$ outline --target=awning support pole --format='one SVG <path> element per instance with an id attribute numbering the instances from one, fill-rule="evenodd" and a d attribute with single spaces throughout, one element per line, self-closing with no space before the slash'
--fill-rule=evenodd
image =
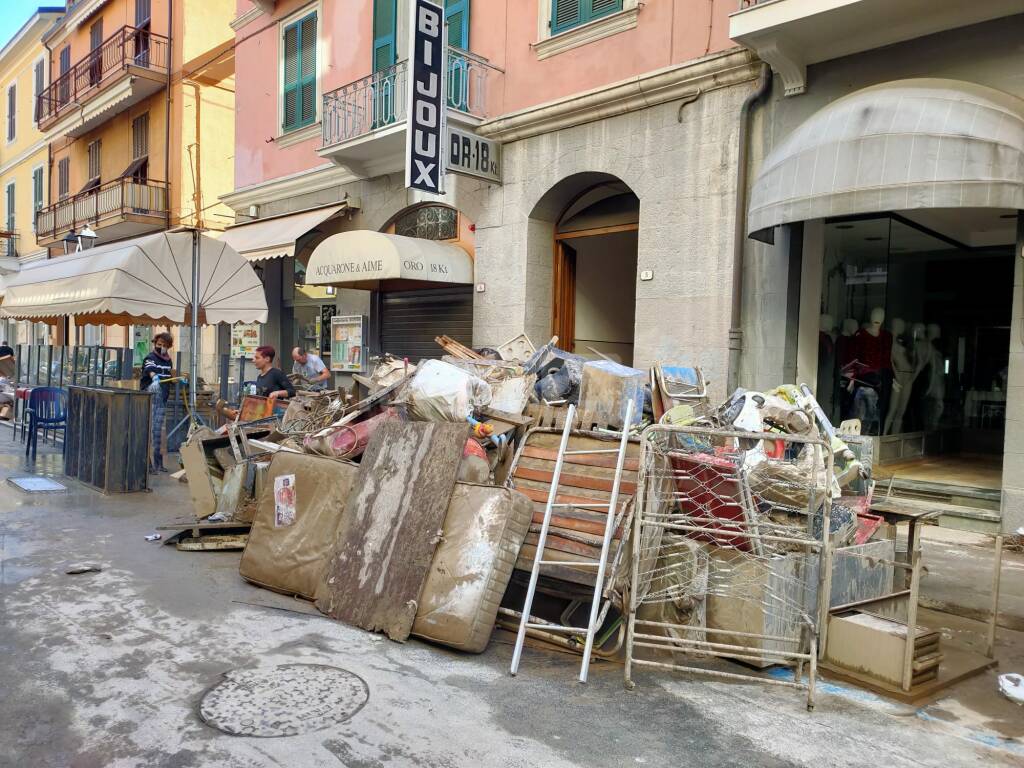
<path id="1" fill-rule="evenodd" d="M 194 421 L 196 417 L 196 395 L 198 383 L 199 327 L 199 285 L 200 247 L 199 232 L 196 228 L 191 231 L 192 237 L 192 284 L 191 307 L 191 347 L 188 395 L 190 410 Z"/>

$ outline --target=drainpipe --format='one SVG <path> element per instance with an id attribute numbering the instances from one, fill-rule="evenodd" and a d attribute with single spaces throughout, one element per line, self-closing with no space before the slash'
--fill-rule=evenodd
<path id="1" fill-rule="evenodd" d="M 192 80 L 183 78 L 182 85 L 191 85 L 194 90 L 195 112 L 195 139 L 194 143 L 195 149 L 195 166 L 193 204 L 195 209 L 194 220 L 194 226 L 201 230 L 205 229 L 203 214 L 201 163 L 201 144 L 200 140 L 201 120 L 201 95 L 200 84 Z M 189 147 L 190 160 L 191 162 L 191 147 Z"/>
<path id="2" fill-rule="evenodd" d="M 167 77 L 165 105 L 165 229 L 170 229 L 171 211 L 171 185 L 170 150 L 171 138 L 170 134 L 171 116 L 171 92 L 173 61 L 173 40 L 174 36 L 173 23 L 173 0 L 168 0 L 167 29 L 167 48 L 166 57 Z"/>
<path id="3" fill-rule="evenodd" d="M 727 386 L 727 393 L 732 393 L 738 387 L 739 367 L 743 343 L 741 322 L 742 318 L 743 280 L 743 250 L 745 241 L 749 152 L 751 112 L 754 105 L 769 93 L 772 80 L 771 68 L 767 63 L 763 63 L 756 90 L 748 95 L 742 105 L 740 115 L 738 159 L 737 164 L 736 206 L 734 216 L 733 269 L 731 288 L 731 311 L 729 335 L 729 352 Z"/>

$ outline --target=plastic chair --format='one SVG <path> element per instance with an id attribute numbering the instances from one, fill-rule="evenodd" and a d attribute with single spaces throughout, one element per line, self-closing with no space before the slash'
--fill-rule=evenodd
<path id="1" fill-rule="evenodd" d="M 28 441 L 26 445 L 26 457 L 31 451 L 31 459 L 35 462 L 37 449 L 38 429 L 42 428 L 44 432 L 50 430 L 64 430 L 66 435 L 67 395 L 62 389 L 54 387 L 35 387 L 30 394 L 28 408 L 29 423 L 28 430 Z"/>

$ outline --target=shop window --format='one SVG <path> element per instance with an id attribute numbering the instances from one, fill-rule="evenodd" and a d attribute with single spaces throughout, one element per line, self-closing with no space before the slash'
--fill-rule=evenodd
<path id="1" fill-rule="evenodd" d="M 317 14 L 313 12 L 283 28 L 283 82 L 282 129 L 286 132 L 310 125 L 316 121 L 317 109 L 316 101 L 317 57 Z"/>
<path id="2" fill-rule="evenodd" d="M 834 423 L 859 418 L 863 434 L 881 437 L 880 461 L 914 461 L 942 454 L 959 463 L 943 470 L 955 474 L 961 464 L 973 462 L 974 472 L 999 476 L 1006 411 L 1013 270 L 1012 234 L 1006 246 L 971 247 L 899 215 L 826 222 L 819 343 L 818 400 Z M 901 476 L 912 470 L 901 466 Z M 998 224 L 997 211 L 989 216 Z"/>
<path id="3" fill-rule="evenodd" d="M 455 240 L 458 236 L 458 215 L 455 209 L 442 206 L 423 206 L 403 215 L 396 221 L 395 228 L 396 234 L 410 237 L 414 237 L 431 240 Z"/>

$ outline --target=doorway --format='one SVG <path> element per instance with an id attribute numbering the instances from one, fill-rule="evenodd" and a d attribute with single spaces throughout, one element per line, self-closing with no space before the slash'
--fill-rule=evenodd
<path id="1" fill-rule="evenodd" d="M 606 357 L 627 366 L 633 365 L 635 327 L 639 199 L 620 182 L 602 184 L 584 191 L 568 207 L 556 224 L 553 272 L 553 333 L 559 337 L 559 346 L 588 358 Z"/>

